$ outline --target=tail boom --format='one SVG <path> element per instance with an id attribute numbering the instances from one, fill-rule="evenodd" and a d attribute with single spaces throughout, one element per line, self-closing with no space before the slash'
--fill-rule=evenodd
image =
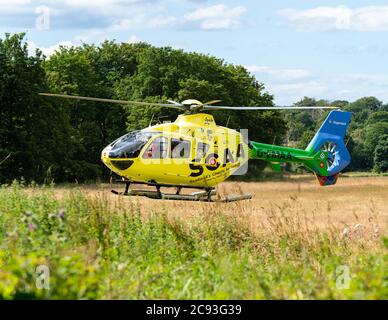
<path id="1" fill-rule="evenodd" d="M 315 153 L 305 150 L 261 143 L 250 141 L 249 145 L 250 149 L 250 159 L 259 159 L 264 160 L 271 163 L 298 163 L 303 164 L 314 172 L 322 176 L 327 176 L 327 164 L 324 160 L 328 156 L 327 152 L 321 152 Z"/>

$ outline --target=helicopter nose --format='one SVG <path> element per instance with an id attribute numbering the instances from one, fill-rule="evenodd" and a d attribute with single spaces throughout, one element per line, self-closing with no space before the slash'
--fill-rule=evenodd
<path id="1" fill-rule="evenodd" d="M 109 146 L 108 146 L 104 148 L 101 153 L 101 159 L 105 164 L 105 161 L 109 159 Z"/>
<path id="2" fill-rule="evenodd" d="M 101 155 L 101 160 L 109 169 L 110 167 L 109 150 L 109 146 L 108 146 L 102 150 Z"/>
<path id="3" fill-rule="evenodd" d="M 116 172 L 127 170 L 134 162 L 133 160 L 125 159 L 117 159 L 117 156 L 111 154 L 111 148 L 112 147 L 108 146 L 102 151 L 101 155 L 101 159 L 104 164 L 110 169 Z"/>

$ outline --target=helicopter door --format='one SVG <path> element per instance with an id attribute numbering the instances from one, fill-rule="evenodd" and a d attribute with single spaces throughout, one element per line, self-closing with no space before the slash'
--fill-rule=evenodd
<path id="1" fill-rule="evenodd" d="M 205 159 L 210 147 L 209 144 L 201 142 L 198 142 L 197 145 L 195 152 L 194 162 L 197 163 L 205 163 Z"/>
<path id="2" fill-rule="evenodd" d="M 167 157 L 168 145 L 168 139 L 165 137 L 156 137 L 155 139 L 150 142 L 144 152 L 143 151 L 142 159 L 156 159 L 161 160 L 159 159 L 164 159 Z"/>
<path id="3" fill-rule="evenodd" d="M 187 138 L 179 138 L 171 137 L 170 142 L 170 146 L 168 154 L 168 159 L 165 160 L 163 170 L 166 178 L 170 180 L 171 183 L 183 184 L 187 184 L 187 179 L 190 175 L 189 165 L 193 152 L 192 148 L 193 146 L 192 140 Z"/>
<path id="4" fill-rule="evenodd" d="M 180 139 L 172 138 L 171 141 L 170 155 L 171 159 L 189 159 L 191 154 L 191 141 L 189 140 Z"/>

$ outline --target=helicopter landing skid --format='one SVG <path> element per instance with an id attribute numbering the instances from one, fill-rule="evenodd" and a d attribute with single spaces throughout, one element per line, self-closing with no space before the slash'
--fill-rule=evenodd
<path id="1" fill-rule="evenodd" d="M 216 195 L 216 190 L 212 188 L 200 188 L 205 190 L 194 192 L 190 194 L 180 194 L 181 188 L 194 188 L 192 187 L 188 187 L 176 186 L 177 190 L 175 194 L 169 193 L 163 193 L 160 189 L 162 186 L 167 187 L 173 187 L 169 185 L 148 184 L 156 187 L 156 191 L 141 189 L 129 189 L 130 183 L 128 182 L 123 182 L 127 185 L 124 192 L 119 192 L 115 190 L 110 190 L 114 194 L 124 196 L 142 196 L 147 197 L 152 199 L 169 200 L 197 201 L 208 202 L 218 202 L 225 203 L 251 199 L 252 195 L 251 194 L 229 195 L 222 198 L 214 198 Z"/>

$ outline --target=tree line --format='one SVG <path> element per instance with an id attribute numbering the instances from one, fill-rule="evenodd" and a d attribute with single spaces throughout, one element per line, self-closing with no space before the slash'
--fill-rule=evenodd
<path id="1" fill-rule="evenodd" d="M 264 85 L 256 80 L 244 67 L 231 64 L 212 56 L 175 50 L 169 47 L 157 48 L 145 43 L 128 44 L 106 41 L 97 46 L 88 44 L 69 48 L 62 47 L 47 59 L 38 48 L 34 54 L 29 53 L 24 34 L 6 34 L 0 41 L 0 183 L 22 178 L 28 181 L 42 182 L 46 179 L 57 181 L 84 181 L 108 178 L 109 173 L 100 162 L 100 154 L 103 147 L 130 130 L 141 129 L 153 122 L 175 119 L 178 114 L 176 110 L 153 107 L 138 107 L 40 97 L 37 92 L 50 92 L 115 99 L 161 102 L 170 99 L 181 101 L 188 98 L 194 98 L 203 101 L 218 99 L 229 105 L 273 105 L 273 96 L 266 91 Z M 342 101 L 332 102 L 355 113 L 350 131 L 349 142 L 353 157 L 352 169 L 387 171 L 387 160 L 388 108 L 375 98 L 364 98 L 352 103 Z M 285 113 L 271 110 L 264 112 L 213 111 L 217 123 L 237 129 L 241 128 L 248 129 L 252 140 L 270 143 L 288 143 L 292 145 L 303 145 L 325 115 L 305 112 Z M 327 103 L 306 98 L 297 104 L 312 103 Z M 256 171 L 262 169 L 264 164 L 259 162 L 252 166 Z"/>

